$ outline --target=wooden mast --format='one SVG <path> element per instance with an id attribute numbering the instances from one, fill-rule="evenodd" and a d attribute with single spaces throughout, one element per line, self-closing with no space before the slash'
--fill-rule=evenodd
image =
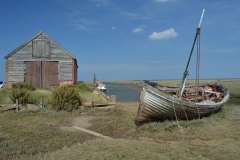
<path id="1" fill-rule="evenodd" d="M 183 91 L 185 87 L 185 84 L 188 74 L 189 76 L 188 72 L 188 68 L 191 58 L 195 44 L 197 38 L 200 34 L 200 27 L 201 23 L 205 10 L 204 8 L 202 14 L 199 24 L 199 25 L 197 29 L 197 30 L 194 40 L 190 54 L 186 67 L 185 72 L 184 72 L 181 84 L 179 91 L 179 95 L 177 96 L 181 97 L 183 93 Z"/>

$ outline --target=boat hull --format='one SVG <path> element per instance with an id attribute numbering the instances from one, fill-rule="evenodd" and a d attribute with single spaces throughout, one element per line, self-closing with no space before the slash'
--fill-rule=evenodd
<path id="1" fill-rule="evenodd" d="M 211 115 L 213 113 L 218 112 L 227 101 L 228 101 L 229 97 L 229 92 L 222 86 L 220 86 L 222 90 L 223 93 L 225 94 L 221 101 L 216 103 L 212 101 L 208 100 L 196 103 L 194 102 L 188 101 L 182 98 L 179 98 L 175 96 L 161 91 L 152 86 L 145 83 L 143 83 L 143 91 L 142 89 L 139 105 L 137 114 L 135 119 L 135 123 L 136 125 L 140 125 L 143 123 L 150 121 L 156 121 L 170 119 L 188 119 L 199 118 Z"/>

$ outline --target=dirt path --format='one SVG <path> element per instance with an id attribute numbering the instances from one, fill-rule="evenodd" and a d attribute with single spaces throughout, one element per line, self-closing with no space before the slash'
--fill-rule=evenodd
<path id="1" fill-rule="evenodd" d="M 72 126 L 70 127 L 62 127 L 59 129 L 70 132 L 82 131 L 93 135 L 97 137 L 108 139 L 112 139 L 111 137 L 105 136 L 101 134 L 87 129 L 88 128 L 92 126 L 92 125 L 91 121 L 96 118 L 92 116 L 80 116 L 82 117 L 77 117 L 73 119 Z"/>
<path id="2" fill-rule="evenodd" d="M 71 126 L 74 128 L 81 131 L 91 134 L 98 137 L 108 139 L 113 139 L 111 137 L 105 136 L 99 133 L 95 132 L 92 131 L 81 127 L 75 126 Z"/>
<path id="3" fill-rule="evenodd" d="M 65 131 L 72 132 L 82 131 L 93 135 L 101 138 L 112 139 L 111 137 L 105 136 L 102 134 L 89 130 L 88 127 L 89 129 L 92 125 L 91 121 L 94 119 L 95 119 L 95 117 L 86 115 L 83 115 L 79 117 L 75 117 L 72 122 L 72 126 L 68 127 L 66 127 L 62 126 L 60 129 Z M 98 91 L 94 89 L 93 94 L 101 94 L 103 98 L 102 102 L 106 102 L 110 101 L 105 97 L 107 96 L 105 96 Z M 115 107 L 115 105 L 113 106 L 99 107 L 102 108 L 110 108 Z M 90 101 L 89 104 L 90 106 Z"/>

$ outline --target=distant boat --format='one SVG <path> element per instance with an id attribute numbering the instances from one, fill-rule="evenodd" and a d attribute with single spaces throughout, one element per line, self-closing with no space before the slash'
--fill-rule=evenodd
<path id="1" fill-rule="evenodd" d="M 139 126 L 140 125 L 146 122 L 152 121 L 156 121 L 170 119 L 188 119 L 199 118 L 210 115 L 221 110 L 222 106 L 229 100 L 229 90 L 220 84 L 199 84 L 199 68 L 197 69 L 198 75 L 196 79 L 196 84 L 194 85 L 184 86 L 188 75 L 188 67 L 196 41 L 200 34 L 200 27 L 201 21 L 204 13 L 204 9 L 199 24 L 199 25 L 190 54 L 186 68 L 183 76 L 181 86 L 168 86 L 145 80 L 141 82 L 143 89 L 141 93 L 139 105 L 137 113 L 135 120 L 135 124 Z M 197 48 L 198 48 L 197 63 L 199 63 L 200 51 L 199 42 Z"/>
<path id="2" fill-rule="evenodd" d="M 106 84 L 101 83 L 103 82 L 97 81 L 96 82 L 96 88 L 100 90 L 100 91 L 105 93 L 109 91 L 108 90 L 105 85 Z"/>

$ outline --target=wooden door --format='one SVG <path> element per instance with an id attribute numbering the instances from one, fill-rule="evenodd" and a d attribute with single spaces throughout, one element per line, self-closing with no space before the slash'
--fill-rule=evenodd
<path id="1" fill-rule="evenodd" d="M 40 75 L 41 71 L 40 70 L 41 62 L 25 62 L 26 67 L 25 76 L 25 81 L 27 84 L 31 84 L 35 86 L 35 87 L 39 87 L 41 86 L 40 81 Z"/>
<path id="2" fill-rule="evenodd" d="M 59 85 L 58 78 L 58 62 L 51 62 L 43 61 L 40 61 L 36 62 L 25 62 L 26 67 L 25 76 L 25 83 L 34 85 L 36 87 L 42 87 L 57 86 Z"/>
<path id="3" fill-rule="evenodd" d="M 53 86 L 57 86 L 59 85 L 58 80 L 58 62 L 42 62 L 42 86 L 44 87 Z"/>

